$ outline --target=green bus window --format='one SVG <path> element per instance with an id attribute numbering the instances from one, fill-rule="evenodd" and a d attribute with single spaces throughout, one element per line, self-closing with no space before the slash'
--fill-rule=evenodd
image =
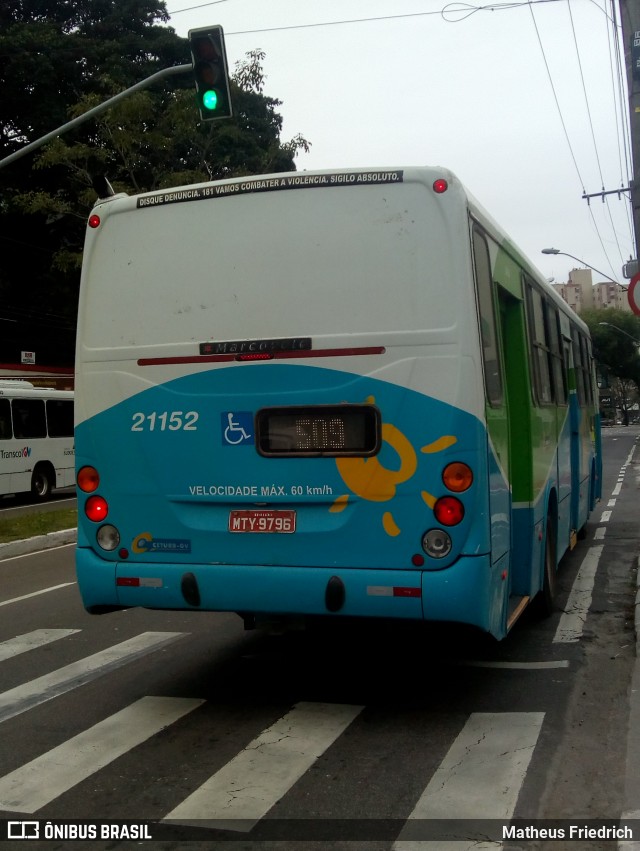
<path id="1" fill-rule="evenodd" d="M 566 373 L 563 367 L 563 362 L 558 323 L 559 319 L 557 309 L 553 306 L 549 304 L 547 307 L 548 331 L 549 346 L 550 352 L 550 366 L 553 383 L 553 387 L 554 397 L 557 404 L 562 405 L 566 404 L 567 394 L 567 388 Z"/>
<path id="2" fill-rule="evenodd" d="M 529 293 L 530 313 L 530 327 L 535 384 L 539 403 L 548 404 L 553 401 L 549 359 L 550 350 L 548 345 L 546 329 L 548 324 L 545 317 L 546 305 L 540 292 L 532 286 L 531 282 L 527 279 L 527 288 Z"/>
<path id="3" fill-rule="evenodd" d="M 502 404 L 503 394 L 501 370 L 498 350 L 494 307 L 493 284 L 489 251 L 485 236 L 475 227 L 473 233 L 473 243 L 474 261 L 481 334 L 485 380 L 486 396 L 490 405 L 496 407 Z"/>
<path id="4" fill-rule="evenodd" d="M 576 328 L 572 328 L 571 336 L 572 336 L 573 357 L 577 399 L 580 406 L 585 405 L 585 396 L 584 373 L 582 365 L 582 355 L 580 341 L 580 336 Z"/>

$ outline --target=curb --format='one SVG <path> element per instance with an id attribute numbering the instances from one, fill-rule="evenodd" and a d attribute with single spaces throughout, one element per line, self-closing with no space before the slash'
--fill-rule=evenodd
<path id="1" fill-rule="evenodd" d="M 0 561 L 6 559 L 39 551 L 58 547 L 66 544 L 75 543 L 77 539 L 77 529 L 73 528 L 49 533 L 45 535 L 36 536 L 28 539 L 2 544 L 0 544 Z"/>

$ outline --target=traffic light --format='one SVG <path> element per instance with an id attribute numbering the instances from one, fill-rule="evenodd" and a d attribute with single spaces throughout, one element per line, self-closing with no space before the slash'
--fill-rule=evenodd
<path id="1" fill-rule="evenodd" d="M 223 30 L 219 25 L 189 31 L 188 35 L 193 64 L 197 101 L 202 120 L 212 120 L 230 117 L 232 113 L 229 85 L 229 79 Z"/>

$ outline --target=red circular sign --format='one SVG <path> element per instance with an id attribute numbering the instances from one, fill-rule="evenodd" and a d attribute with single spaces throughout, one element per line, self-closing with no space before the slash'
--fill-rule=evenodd
<path id="1" fill-rule="evenodd" d="M 632 311 L 637 315 L 640 315 L 640 288 L 638 285 L 640 282 L 640 272 L 631 279 L 628 290 L 628 301 Z"/>

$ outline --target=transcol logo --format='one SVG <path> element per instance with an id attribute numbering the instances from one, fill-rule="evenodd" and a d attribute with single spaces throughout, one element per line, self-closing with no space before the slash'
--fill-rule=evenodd
<path id="1" fill-rule="evenodd" d="M 4 450 L 0 449 L 0 458 L 4 460 L 5 459 L 24 458 L 30 458 L 32 451 L 32 447 L 26 446 L 21 449 L 15 450 Z"/>

